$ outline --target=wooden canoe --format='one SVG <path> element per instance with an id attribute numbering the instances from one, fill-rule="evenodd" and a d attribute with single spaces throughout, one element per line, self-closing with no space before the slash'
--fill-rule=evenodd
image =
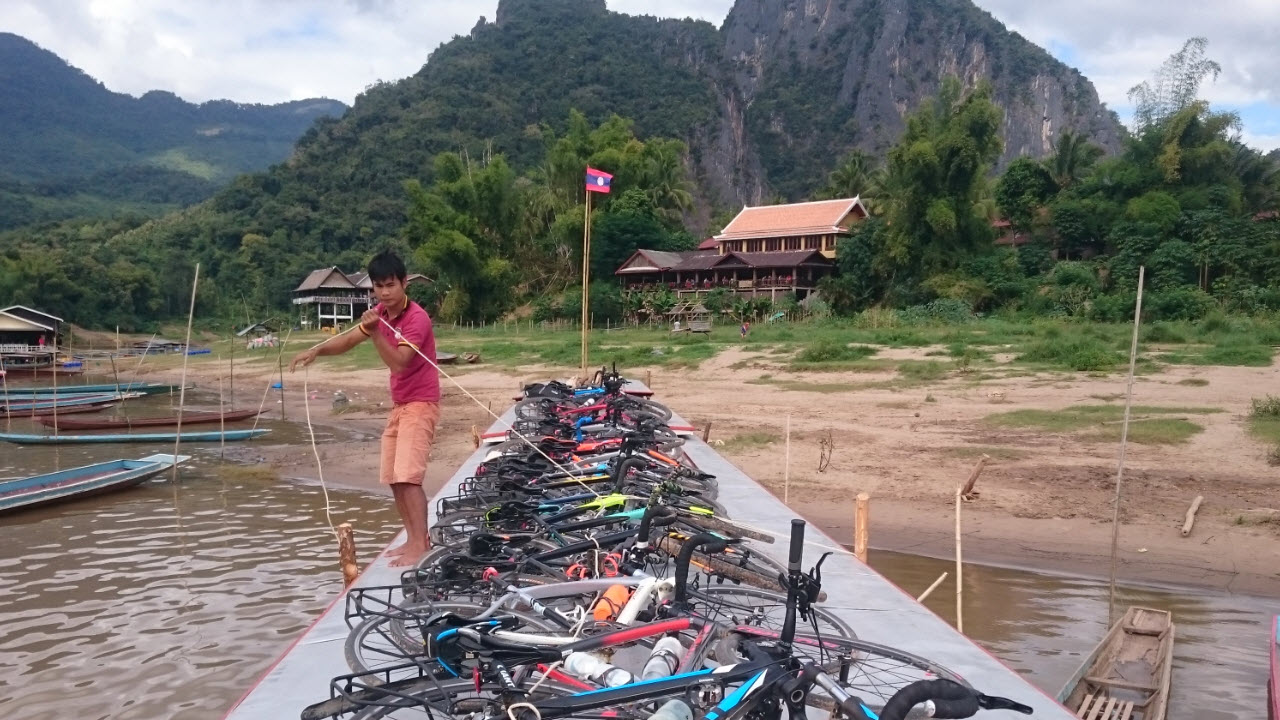
<path id="1" fill-rule="evenodd" d="M 1123 617 L 1111 627 L 1105 637 L 1081 665 L 1056 697 L 1059 701 L 1079 717 L 1091 720 L 1165 720 L 1171 683 L 1175 627 L 1170 612 L 1142 607 L 1129 607 Z"/>
<path id="2" fill-rule="evenodd" d="M 0 397 L 7 397 L 11 400 L 32 398 L 47 399 L 75 395 L 97 394 L 136 393 L 147 395 L 169 392 L 177 389 L 177 385 L 143 382 L 132 382 L 119 384 L 73 385 L 62 385 L 56 388 L 50 386 L 28 387 L 8 387 L 0 390 Z"/>
<path id="3" fill-rule="evenodd" d="M 89 404 L 77 405 L 60 405 L 56 407 L 50 406 L 31 409 L 7 410 L 0 405 L 0 419 L 36 418 L 98 412 L 120 405 L 118 400 L 113 400 Z"/>
<path id="4" fill-rule="evenodd" d="M 82 419 L 57 419 L 53 417 L 43 417 L 36 420 L 47 427 L 56 427 L 62 431 L 95 430 L 129 430 L 134 428 L 178 426 L 180 417 L 174 415 L 158 417 Z M 236 410 L 223 413 L 215 412 L 186 412 L 181 417 L 181 425 L 214 424 L 225 422 L 233 422 L 247 419 L 257 416 L 262 411 L 256 410 Z"/>
<path id="5" fill-rule="evenodd" d="M 455 353 L 441 352 L 436 352 L 436 364 L 452 364 L 456 363 L 458 357 Z"/>
<path id="6" fill-rule="evenodd" d="M 60 434 L 50 435 L 40 435 L 9 433 L 0 433 L 0 440 L 22 445 L 76 444 L 95 443 L 166 443 L 171 444 L 179 440 L 179 433 L 119 434 L 69 435 Z M 182 432 L 180 440 L 186 443 L 204 443 L 248 440 L 268 433 L 270 429 L 256 429 L 252 430 L 236 430 L 205 432 Z"/>
<path id="7" fill-rule="evenodd" d="M 1271 631 L 1270 657 L 1268 690 L 1268 720 L 1280 720 L 1280 616 L 1275 616 L 1273 620 L 1273 625 Z"/>
<path id="8" fill-rule="evenodd" d="M 13 377 L 19 376 L 26 377 L 55 376 L 67 376 L 80 375 L 84 373 L 83 366 L 70 367 L 45 365 L 41 366 L 21 365 L 6 365 L 4 370 L 8 376 Z"/>
<path id="9" fill-rule="evenodd" d="M 52 473 L 0 482 L 0 512 L 7 512 L 81 498 L 134 486 L 167 470 L 175 464 L 175 455 L 154 455 L 137 460 L 115 460 Z M 176 464 L 187 461 L 190 456 L 176 456 Z"/>

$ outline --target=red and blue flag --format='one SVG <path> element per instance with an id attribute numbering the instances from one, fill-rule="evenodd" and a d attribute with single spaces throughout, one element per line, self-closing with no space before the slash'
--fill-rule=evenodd
<path id="1" fill-rule="evenodd" d="M 585 185 L 587 192 L 609 193 L 613 175 L 590 167 L 586 167 Z"/>

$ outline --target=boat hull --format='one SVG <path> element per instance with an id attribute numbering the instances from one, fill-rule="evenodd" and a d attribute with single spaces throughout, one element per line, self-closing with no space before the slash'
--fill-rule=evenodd
<path id="1" fill-rule="evenodd" d="M 1270 662 L 1268 689 L 1268 714 L 1269 720 L 1280 720 L 1280 616 L 1275 616 L 1271 631 Z"/>
<path id="2" fill-rule="evenodd" d="M 117 460 L 31 477 L 0 482 L 0 514 L 75 500 L 120 490 L 137 485 L 166 471 L 174 465 L 174 455 L 156 455 L 138 460 Z M 178 465 L 187 460 L 189 456 L 177 456 Z"/>
<path id="3" fill-rule="evenodd" d="M 56 426 L 62 431 L 97 430 L 129 430 L 134 428 L 178 426 L 179 422 L 178 416 L 163 417 L 106 419 L 58 420 L 51 418 L 41 418 L 37 421 L 48 427 Z M 212 412 L 184 413 L 181 418 L 181 426 L 241 421 L 257 416 L 262 411 L 254 410 L 240 410 L 223 413 Z"/>
<path id="4" fill-rule="evenodd" d="M 1111 712 L 1131 720 L 1165 720 L 1170 689 L 1175 629 L 1170 612 L 1150 608 L 1130 607 L 1081 665 L 1055 698 L 1070 710 L 1083 717 L 1112 720 Z"/>
<path id="5" fill-rule="evenodd" d="M 66 385 L 55 388 L 50 386 L 32 387 L 7 387 L 0 391 L 0 397 L 7 396 L 10 400 L 30 398 L 43 399 L 50 399 L 55 396 L 60 397 L 74 395 L 96 394 L 137 393 L 144 395 L 160 394 L 178 389 L 174 385 L 155 383 L 134 382 L 120 384 Z"/>
<path id="6" fill-rule="evenodd" d="M 173 443 L 179 441 L 179 433 L 119 434 L 81 435 L 38 435 L 7 433 L 0 433 L 0 440 L 21 445 L 44 445 L 100 443 Z M 184 443 L 206 443 L 228 441 L 244 441 L 267 434 L 269 429 L 221 431 L 210 432 L 181 433 L 180 441 Z"/>

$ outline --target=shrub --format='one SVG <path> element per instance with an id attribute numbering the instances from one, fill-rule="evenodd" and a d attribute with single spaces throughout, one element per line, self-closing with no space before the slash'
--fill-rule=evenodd
<path id="1" fill-rule="evenodd" d="M 962 324 L 972 321 L 974 317 L 970 306 L 966 301 L 950 298 L 940 298 L 927 304 L 914 306 L 899 311 L 899 317 L 904 324 L 913 325 L 942 324 Z"/>
<path id="2" fill-rule="evenodd" d="M 1144 315 L 1153 320 L 1198 320 L 1204 317 L 1215 308 L 1216 304 L 1212 297 L 1198 288 L 1182 287 L 1151 294 L 1144 299 Z"/>
<path id="3" fill-rule="evenodd" d="M 861 345 L 850 346 L 846 344 L 827 339 L 823 339 L 813 343 L 802 350 L 796 357 L 797 362 L 812 363 L 861 360 L 875 354 L 875 348 Z"/>
<path id="4" fill-rule="evenodd" d="M 1083 336 L 1077 336 L 1054 340 L 1046 340 L 1033 344 L 1018 359 L 1022 361 L 1046 363 L 1065 367 L 1078 371 L 1093 371 L 1110 370 L 1124 359 L 1120 354 L 1108 348 L 1096 339 Z"/>
<path id="5" fill-rule="evenodd" d="M 1280 396 L 1268 395 L 1263 398 L 1254 398 L 1251 402 L 1251 416 L 1261 418 L 1280 418 Z"/>
<path id="6" fill-rule="evenodd" d="M 1166 322 L 1156 322 L 1143 328 L 1141 338 L 1143 342 L 1173 344 L 1184 344 L 1188 342 L 1187 336 L 1178 327 Z"/>

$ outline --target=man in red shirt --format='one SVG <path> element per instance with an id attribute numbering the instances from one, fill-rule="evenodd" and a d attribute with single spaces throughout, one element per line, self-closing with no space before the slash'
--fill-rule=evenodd
<path id="1" fill-rule="evenodd" d="M 344 353 L 370 338 L 379 356 L 390 370 L 390 389 L 393 408 L 381 441 L 380 481 L 390 486 L 408 538 L 391 556 L 391 566 L 413 566 L 428 549 L 428 504 L 422 485 L 440 415 L 440 389 L 432 322 L 426 311 L 406 296 L 407 271 L 402 260 L 393 252 L 385 251 L 373 258 L 367 269 L 379 304 L 364 313 L 357 331 L 339 335 L 294 357 L 289 370 L 310 365 L 317 357 Z M 418 351 L 432 360 L 427 362 Z"/>

